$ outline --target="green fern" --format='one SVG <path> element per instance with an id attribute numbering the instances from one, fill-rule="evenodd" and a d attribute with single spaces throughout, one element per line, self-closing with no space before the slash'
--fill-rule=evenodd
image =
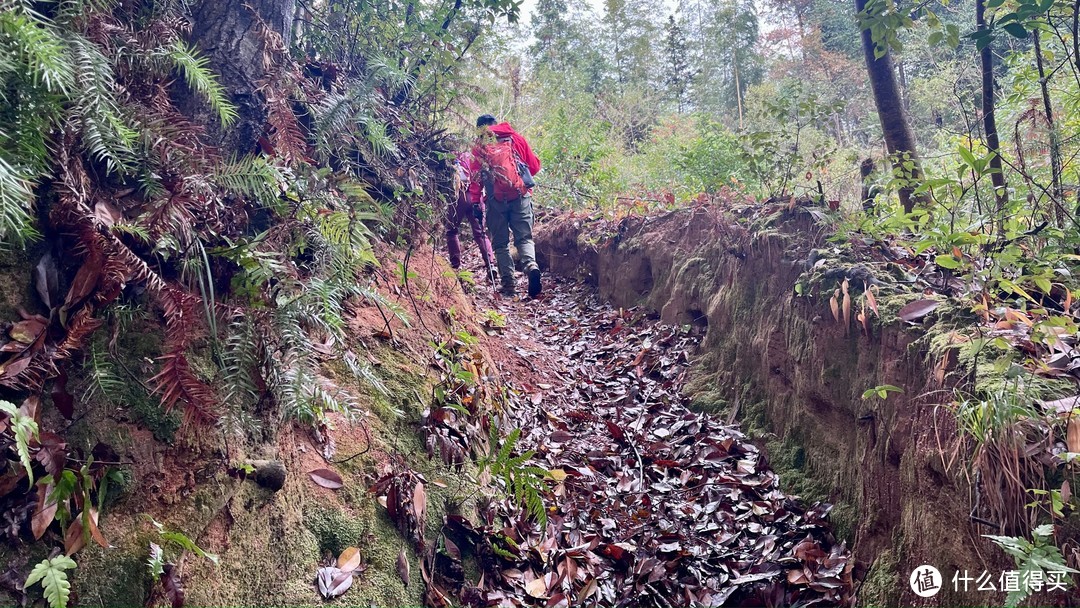
<path id="1" fill-rule="evenodd" d="M 228 100 L 226 90 L 218 81 L 216 76 L 209 67 L 209 61 L 207 57 L 197 55 L 197 51 L 181 40 L 177 40 L 169 48 L 169 55 L 178 71 L 192 90 L 201 95 L 215 113 L 223 126 L 229 126 L 237 117 L 236 108 Z"/>
<path id="2" fill-rule="evenodd" d="M 66 571 L 77 567 L 76 562 L 69 557 L 61 555 L 50 559 L 46 559 L 36 565 L 24 583 L 23 588 L 28 588 L 40 582 L 44 590 L 44 597 L 48 601 L 50 608 L 65 608 L 70 598 L 70 583 L 67 576 Z"/>
<path id="3" fill-rule="evenodd" d="M 207 552 L 198 546 L 192 539 L 182 532 L 167 530 L 162 524 L 151 518 L 151 521 L 157 530 L 161 539 L 181 550 L 193 552 L 196 556 L 212 561 L 215 565 L 219 563 L 219 557 L 215 554 Z"/>
<path id="4" fill-rule="evenodd" d="M 276 167 L 268 163 L 262 157 L 248 157 L 242 159 L 224 163 L 214 168 L 211 174 L 211 180 L 226 190 L 265 203 L 278 197 L 278 185 L 284 178 Z"/>
<path id="5" fill-rule="evenodd" d="M 257 431 L 261 426 L 261 422 L 251 412 L 259 398 L 256 374 L 260 363 L 257 350 L 258 340 L 253 321 L 245 315 L 238 314 L 229 323 L 221 354 L 221 376 L 223 412 L 218 425 L 228 434 L 239 435 Z"/>
<path id="6" fill-rule="evenodd" d="M 139 132 L 130 126 L 125 118 L 112 88 L 115 78 L 111 63 L 98 46 L 76 33 L 71 32 L 68 42 L 75 64 L 78 87 L 74 99 L 74 106 L 71 116 L 80 125 L 83 145 L 90 157 L 104 164 L 109 172 L 131 174 L 135 159 L 134 147 L 138 140 Z"/>
<path id="7" fill-rule="evenodd" d="M 390 393 L 386 386 L 370 365 L 360 362 L 355 354 L 350 350 L 344 353 L 342 359 L 353 376 L 359 381 L 367 383 L 377 391 L 384 396 L 389 397 Z"/>
<path id="8" fill-rule="evenodd" d="M 126 384 L 117 374 L 110 360 L 99 349 L 98 344 L 91 344 L 84 368 L 87 378 L 87 384 L 81 396 L 83 402 L 99 400 L 112 404 L 123 402 Z"/>
<path id="9" fill-rule="evenodd" d="M 21 413 L 15 405 L 7 401 L 0 400 L 0 411 L 9 417 L 9 425 L 15 438 L 17 451 L 20 460 L 29 478 L 29 487 L 33 487 L 33 475 L 32 462 L 29 451 L 29 446 L 31 439 L 38 439 L 38 425 L 34 419 Z"/>
<path id="10" fill-rule="evenodd" d="M 387 133 L 387 125 L 379 121 L 371 120 L 362 125 L 365 138 L 374 153 L 378 156 L 382 158 L 396 157 L 399 153 L 399 149 L 394 141 Z"/>
<path id="11" fill-rule="evenodd" d="M 544 479 L 551 474 L 545 469 L 527 464 L 535 455 L 534 451 L 527 451 L 517 456 L 511 456 L 521 435 L 521 429 L 515 428 L 509 433 L 496 453 L 481 460 L 479 464 L 481 469 L 486 468 L 493 478 L 501 481 L 507 493 L 516 501 L 523 506 L 528 514 L 545 529 L 547 521 L 547 513 L 542 494 Z M 499 443 L 497 424 L 492 420 L 489 445 L 493 447 Z"/>
<path id="12" fill-rule="evenodd" d="M 30 181 L 27 176 L 16 171 L 4 158 L 0 150 L 0 241 L 14 241 L 21 244 L 34 234 L 32 228 L 33 217 L 29 214 L 35 199 Z"/>
<path id="13" fill-rule="evenodd" d="M 66 93 L 74 88 L 74 69 L 62 37 L 46 19 L 31 11 L 5 9 L 0 14 L 0 49 L 10 56 L 16 57 L 28 72 L 33 83 L 39 84 L 52 93 Z"/>

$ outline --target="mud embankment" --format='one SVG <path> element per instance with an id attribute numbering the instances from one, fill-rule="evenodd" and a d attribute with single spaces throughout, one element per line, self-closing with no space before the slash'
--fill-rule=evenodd
<path id="1" fill-rule="evenodd" d="M 894 316 L 904 296 L 881 297 L 881 318 L 873 319 L 867 336 L 853 319 L 847 330 L 833 318 L 827 296 L 794 293 L 812 250 L 823 244 L 810 223 L 797 215 L 752 232 L 708 209 L 695 209 L 644 219 L 631 217 L 618 224 L 602 224 L 572 217 L 551 220 L 537 232 L 541 262 L 552 274 L 586 276 L 615 306 L 643 306 L 670 323 L 691 324 L 707 329 L 692 383 L 696 408 L 727 413 L 763 445 L 786 490 L 835 505 L 831 518 L 839 536 L 854 546 L 860 605 L 993 605 L 1003 599 L 987 592 L 954 593 L 949 579 L 935 598 L 918 598 L 909 588 L 909 575 L 919 564 L 934 564 L 948 579 L 956 570 L 999 572 L 1009 564 L 980 534 L 994 531 L 976 529 L 970 520 L 970 485 L 959 476 L 947 474 L 942 455 L 956 434 L 953 415 L 937 405 L 951 401 L 954 375 L 943 374 L 926 346 L 938 320 L 931 314 L 923 328 L 908 328 Z M 862 399 L 863 391 L 887 383 L 905 390 L 886 399 Z"/>

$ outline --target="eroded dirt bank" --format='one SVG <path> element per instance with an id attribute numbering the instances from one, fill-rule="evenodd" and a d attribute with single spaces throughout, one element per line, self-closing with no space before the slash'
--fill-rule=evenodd
<path id="1" fill-rule="evenodd" d="M 835 269 L 824 296 L 805 285 L 804 296 L 795 293 L 813 250 L 825 244 L 804 212 L 783 213 L 749 231 L 718 211 L 703 206 L 655 217 L 603 222 L 568 216 L 550 220 L 537 232 L 540 261 L 552 274 L 580 277 L 595 285 L 601 298 L 623 307 L 638 306 L 654 312 L 665 322 L 700 328 L 705 333 L 690 388 L 696 410 L 725 413 L 761 444 L 768 459 L 781 475 L 781 487 L 811 500 L 826 500 L 836 506 L 830 517 L 840 537 L 853 543 L 859 604 L 871 606 L 922 605 L 997 605 L 1004 599 L 991 593 L 954 593 L 949 583 L 935 598 L 921 599 L 910 591 L 907 578 L 917 565 L 932 564 L 945 574 L 959 570 L 999 572 L 1013 566 L 980 534 L 997 533 L 972 524 L 969 482 L 947 473 L 942 452 L 951 448 L 956 424 L 951 414 L 937 405 L 948 402 L 962 374 L 955 374 L 955 361 L 930 357 L 928 335 L 948 319 L 944 312 L 929 316 L 921 329 L 906 327 L 894 315 L 911 297 L 881 298 L 881 317 L 873 319 L 866 334 L 853 319 L 847 328 L 833 320 L 828 297 L 850 269 Z M 904 393 L 884 400 L 861 398 L 868 388 L 887 384 L 903 387 Z"/>

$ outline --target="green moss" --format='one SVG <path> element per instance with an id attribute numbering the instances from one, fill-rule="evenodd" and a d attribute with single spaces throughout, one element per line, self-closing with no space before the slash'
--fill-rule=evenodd
<path id="1" fill-rule="evenodd" d="M 152 583 L 147 564 L 150 538 L 142 544 L 132 543 L 106 550 L 92 544 L 75 556 L 78 566 L 73 575 L 73 587 L 79 592 L 79 606 L 100 606 L 131 607 L 144 605 Z"/>
<path id="2" fill-rule="evenodd" d="M 320 506 L 316 506 L 304 513 L 304 525 L 314 536 L 320 554 L 339 555 L 345 548 L 360 545 L 366 534 L 367 527 L 354 518 L 348 517 L 339 510 Z"/>
<path id="3" fill-rule="evenodd" d="M 39 312 L 47 316 L 48 312 L 38 301 L 31 279 L 31 271 L 38 259 L 49 249 L 48 242 L 42 241 L 28 250 L 7 244 L 0 248 L 0 321 L 15 321 L 20 320 L 19 307 L 31 313 Z"/>
<path id="4" fill-rule="evenodd" d="M 895 548 L 890 548 L 881 552 L 874 561 L 868 574 L 859 590 L 860 605 L 870 608 L 882 608 L 900 605 L 901 590 L 907 586 L 898 573 L 899 561 Z"/>

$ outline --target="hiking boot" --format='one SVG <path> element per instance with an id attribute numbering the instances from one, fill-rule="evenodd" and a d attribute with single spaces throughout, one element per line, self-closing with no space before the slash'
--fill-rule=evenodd
<path id="1" fill-rule="evenodd" d="M 492 283 L 499 283 L 499 275 L 497 271 L 494 267 L 489 267 L 488 272 Z"/>
<path id="2" fill-rule="evenodd" d="M 542 290 L 540 269 L 534 264 L 527 270 L 528 280 L 528 294 L 530 298 L 534 298 L 538 296 Z"/>
<path id="3" fill-rule="evenodd" d="M 516 295 L 516 291 L 514 283 L 504 283 L 498 291 L 498 293 L 504 297 L 512 298 Z"/>

